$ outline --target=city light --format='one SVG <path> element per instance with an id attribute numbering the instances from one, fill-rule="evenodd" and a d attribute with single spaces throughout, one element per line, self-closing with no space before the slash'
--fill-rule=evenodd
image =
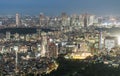
<path id="1" fill-rule="evenodd" d="M 0 64 L 4 66 L 5 67 L 1 67 L 6 74 L 9 74 L 12 70 L 12 73 L 21 74 L 19 75 L 23 76 L 23 73 L 27 75 L 24 76 L 28 76 L 29 73 L 43 76 L 45 75 L 40 75 L 44 73 L 45 73 L 49 75 L 53 70 L 57 70 L 53 72 L 58 72 L 57 68 L 59 68 L 60 70 L 61 65 L 69 65 L 70 64 L 66 64 L 66 61 L 70 63 L 71 62 L 73 63 L 75 60 L 75 65 L 78 61 L 77 65 L 85 62 L 85 67 L 87 66 L 88 68 L 89 64 L 89 63 L 95 65 L 93 64 L 98 64 L 98 63 L 107 65 L 111 67 L 119 67 L 120 61 L 117 59 L 120 57 L 120 53 L 119 51 L 120 47 L 116 47 L 116 46 L 120 45 L 120 38 L 119 34 L 120 30 L 120 17 L 117 17 L 110 19 L 112 17 L 100 17 L 88 13 L 84 13 L 79 15 L 75 14 L 70 16 L 65 13 L 63 13 L 59 16 L 51 17 L 44 14 L 40 14 L 38 18 L 38 16 L 28 16 L 20 15 L 18 13 L 11 18 L 7 17 L 2 17 L 0 18 L 2 23 L 0 27 L 0 53 L 3 57 L 3 61 L 1 56 L 0 59 L 1 57 Z M 63 66 L 61 74 L 63 71 L 63 69 L 72 69 L 70 65 L 69 67 L 64 67 Z M 58 76 L 53 73 L 53 75 L 51 76 Z M 23 72 L 28 70 L 28 73 Z M 98 65 L 97 69 L 100 66 Z M 83 68 L 81 69 L 85 69 L 87 68 Z M 1 69 L 0 72 L 1 74 Z M 10 75 L 13 76 L 12 74 Z M 62 76 L 64 75 L 59 75 Z M 62 60 L 62 64 L 61 63 Z"/>
<path id="2" fill-rule="evenodd" d="M 120 45 L 120 36 L 118 36 L 118 45 Z"/>

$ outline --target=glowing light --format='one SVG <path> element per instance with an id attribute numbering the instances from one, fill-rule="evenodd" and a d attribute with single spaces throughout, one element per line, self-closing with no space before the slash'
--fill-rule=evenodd
<path id="1" fill-rule="evenodd" d="M 93 55 L 90 53 L 85 52 L 83 53 L 78 53 L 76 54 L 74 53 L 66 55 L 65 58 L 67 59 L 71 58 L 69 59 L 84 59 L 88 57 L 88 56 L 92 57 Z"/>
<path id="2" fill-rule="evenodd" d="M 18 51 L 18 46 L 14 46 L 14 50 L 17 51 Z"/>
<path id="3" fill-rule="evenodd" d="M 118 45 L 120 45 L 120 36 L 118 36 Z"/>

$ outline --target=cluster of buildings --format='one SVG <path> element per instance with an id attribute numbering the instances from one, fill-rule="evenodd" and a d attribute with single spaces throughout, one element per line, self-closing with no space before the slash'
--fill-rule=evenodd
<path id="1" fill-rule="evenodd" d="M 18 34 L 20 33 L 11 34 L 10 30 L 9 32 L 6 32 L 5 35 L 3 33 L 3 38 L 0 39 L 1 44 L 0 45 L 0 50 L 1 48 L 0 52 L 3 53 L 7 53 L 7 52 L 9 53 L 13 51 L 16 51 L 15 48 L 19 49 L 17 50 L 19 53 L 24 52 L 24 53 L 30 51 L 39 52 L 42 57 L 47 57 L 45 56 L 57 58 L 58 54 L 58 43 L 53 40 L 50 36 L 52 36 L 50 32 L 50 34 L 45 34 L 47 33 L 43 32 L 39 34 L 38 32 L 31 34 Z M 28 28 L 27 30 L 29 30 Z"/>
<path id="2" fill-rule="evenodd" d="M 114 56 L 116 54 L 120 54 L 120 53 L 118 53 L 120 48 L 119 45 L 119 34 L 115 33 L 117 28 L 119 31 L 119 17 L 99 17 L 85 13 L 86 14 L 76 15 L 76 14 L 69 16 L 65 13 L 63 13 L 59 16 L 52 17 L 46 16 L 42 13 L 40 13 L 40 16 L 20 16 L 17 12 L 16 16 L 4 17 L 0 17 L 0 54 L 4 55 L 9 54 L 15 54 L 15 56 L 14 60 L 16 64 L 20 64 L 19 60 L 20 58 L 27 59 L 25 63 L 29 63 L 29 65 L 32 65 L 28 62 L 33 58 L 36 59 L 41 58 L 39 59 L 46 58 L 43 60 L 47 60 L 51 59 L 50 61 L 54 62 L 54 59 L 57 59 L 60 54 L 65 54 L 65 58 L 80 59 L 84 59 L 89 56 L 92 56 L 97 55 L 102 53 L 107 54 L 113 52 Z M 2 60 L 4 60 L 8 59 L 8 61 L 12 59 L 7 58 L 7 57 Z M 23 65 L 24 61 L 20 63 Z M 46 63 L 44 63 L 40 65 L 44 65 Z M 111 22 L 109 23 L 106 22 Z"/>
<path id="3" fill-rule="evenodd" d="M 0 25 L 1 29 L 3 27 L 42 27 L 55 26 L 53 27 L 60 26 L 58 27 L 63 26 L 70 26 L 71 28 L 74 27 L 78 28 L 91 26 L 102 27 L 109 27 L 107 28 L 114 27 L 119 27 L 120 23 L 120 18 L 115 16 L 98 16 L 91 14 L 86 13 L 78 15 L 79 14 L 75 14 L 69 15 L 64 12 L 62 13 L 60 14 L 62 15 L 56 16 L 47 16 L 43 13 L 39 13 L 41 14 L 38 16 L 33 16 L 25 15 L 23 16 L 17 13 L 16 14 L 15 16 L 1 16 L 0 19 Z"/>
<path id="4" fill-rule="evenodd" d="M 0 62 L 1 62 L 0 65 L 1 66 L 0 71 L 0 75 L 3 76 L 1 75 L 5 76 L 10 75 L 15 75 L 13 76 L 17 75 L 24 76 L 31 74 L 39 75 L 43 73 L 47 73 L 45 74 L 49 73 L 57 68 L 58 66 L 54 60 L 53 59 L 41 58 L 34 58 L 34 57 L 32 58 L 27 56 L 27 57 L 24 56 L 28 54 L 23 53 L 19 54 L 21 53 L 18 54 L 18 58 L 17 62 L 18 60 L 17 64 L 16 61 L 15 63 L 16 57 L 15 53 L 8 53 L 6 54 L 0 55 L 0 59 L 1 57 Z"/>
<path id="5" fill-rule="evenodd" d="M 95 49 L 97 48 L 102 49 L 108 49 L 109 51 L 118 44 L 118 38 L 111 37 L 112 36 L 107 34 L 110 32 L 108 31 L 103 30 L 101 31 L 95 29 L 99 28 L 104 29 L 102 28 L 112 29 L 109 27 L 119 27 L 119 23 L 120 21 L 119 17 L 109 16 L 105 16 L 105 17 L 88 14 L 87 13 L 79 15 L 75 14 L 74 14 L 70 16 L 65 13 L 63 13 L 59 16 L 50 17 L 45 15 L 42 13 L 41 12 L 39 16 L 30 16 L 28 15 L 24 16 L 20 16 L 20 14 L 16 13 L 16 16 L 10 16 L 0 17 L 0 28 L 3 29 L 4 27 L 7 28 L 39 28 L 35 30 L 37 32 L 25 34 L 20 34 L 14 31 L 16 33 L 12 34 L 9 30 L 4 33 L 0 33 L 1 35 L 0 41 L 2 45 L 5 45 L 1 47 L 2 51 L 8 51 L 3 49 L 7 49 L 10 50 L 15 47 L 11 45 L 13 45 L 14 42 L 19 42 L 16 44 L 20 44 L 20 46 L 18 45 L 20 49 L 19 49 L 20 51 L 25 50 L 23 51 L 29 50 L 27 45 L 24 43 L 30 43 L 28 44 L 32 45 L 32 49 L 34 49 L 38 51 L 40 51 L 41 56 L 49 55 L 49 57 L 53 57 L 53 56 L 57 57 L 58 54 L 62 53 L 63 51 L 61 52 L 61 49 L 65 49 L 70 47 L 74 47 L 74 48 L 79 45 L 79 48 L 82 49 L 83 43 L 86 43 L 86 45 L 88 48 L 87 50 L 92 47 L 88 45 L 91 44 L 93 44 Z M 41 31 L 41 28 L 48 29 L 46 30 L 50 29 L 53 31 L 45 32 Z M 6 47 L 6 42 L 11 44 L 7 46 L 11 46 L 13 47 Z M 49 50 L 56 50 L 58 51 L 53 51 L 51 55 L 50 53 L 52 52 Z M 72 52 L 78 52 L 74 50 L 72 49 Z M 64 50 L 64 52 L 65 54 L 66 50 Z M 85 50 L 84 47 L 83 50 Z M 109 37 L 106 36 L 111 36 Z M 60 46 L 62 47 L 57 47 Z M 48 50 L 50 51 L 45 51 Z"/>

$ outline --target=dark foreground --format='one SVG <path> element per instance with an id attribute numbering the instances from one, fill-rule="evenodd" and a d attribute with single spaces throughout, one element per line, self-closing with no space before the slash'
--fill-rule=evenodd
<path id="1" fill-rule="evenodd" d="M 113 66 L 106 65 L 101 62 L 102 63 L 96 62 L 91 62 L 93 61 L 90 62 L 89 60 L 89 62 L 81 60 L 67 60 L 63 58 L 59 58 L 58 60 L 59 66 L 57 70 L 50 73 L 51 74 L 45 75 L 41 75 L 44 76 L 120 76 L 120 66 L 116 68 L 117 67 L 111 67 Z"/>
<path id="2" fill-rule="evenodd" d="M 95 61 L 87 59 L 89 60 L 75 60 L 67 59 L 69 60 L 62 58 L 64 57 L 59 57 L 57 60 L 57 61 L 59 65 L 58 69 L 54 71 L 49 74 L 45 74 L 45 73 L 41 75 L 40 74 L 28 73 L 27 75 L 27 73 L 22 76 L 120 76 L 120 66 L 116 67 L 111 66 L 106 64 L 103 64 L 103 62 Z M 13 75 L 16 76 L 20 76 L 18 75 Z"/>

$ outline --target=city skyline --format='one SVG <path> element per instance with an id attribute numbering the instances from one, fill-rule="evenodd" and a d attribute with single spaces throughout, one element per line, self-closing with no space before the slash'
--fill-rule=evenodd
<path id="1" fill-rule="evenodd" d="M 120 15 L 120 11 L 118 10 L 120 10 L 119 5 L 120 1 L 116 0 L 112 1 L 114 0 L 98 0 L 100 1 L 96 0 L 74 0 L 76 1 L 72 0 L 50 0 L 52 1 L 45 0 L 41 0 L 37 1 L 29 0 L 30 1 L 26 0 L 1 0 L 0 5 L 0 15 L 3 15 L 14 14 L 18 12 L 19 13 L 25 14 L 36 15 L 41 13 L 42 12 L 46 14 L 47 15 L 58 15 L 62 12 L 65 12 L 69 14 L 73 14 L 88 13 L 99 15 Z"/>

